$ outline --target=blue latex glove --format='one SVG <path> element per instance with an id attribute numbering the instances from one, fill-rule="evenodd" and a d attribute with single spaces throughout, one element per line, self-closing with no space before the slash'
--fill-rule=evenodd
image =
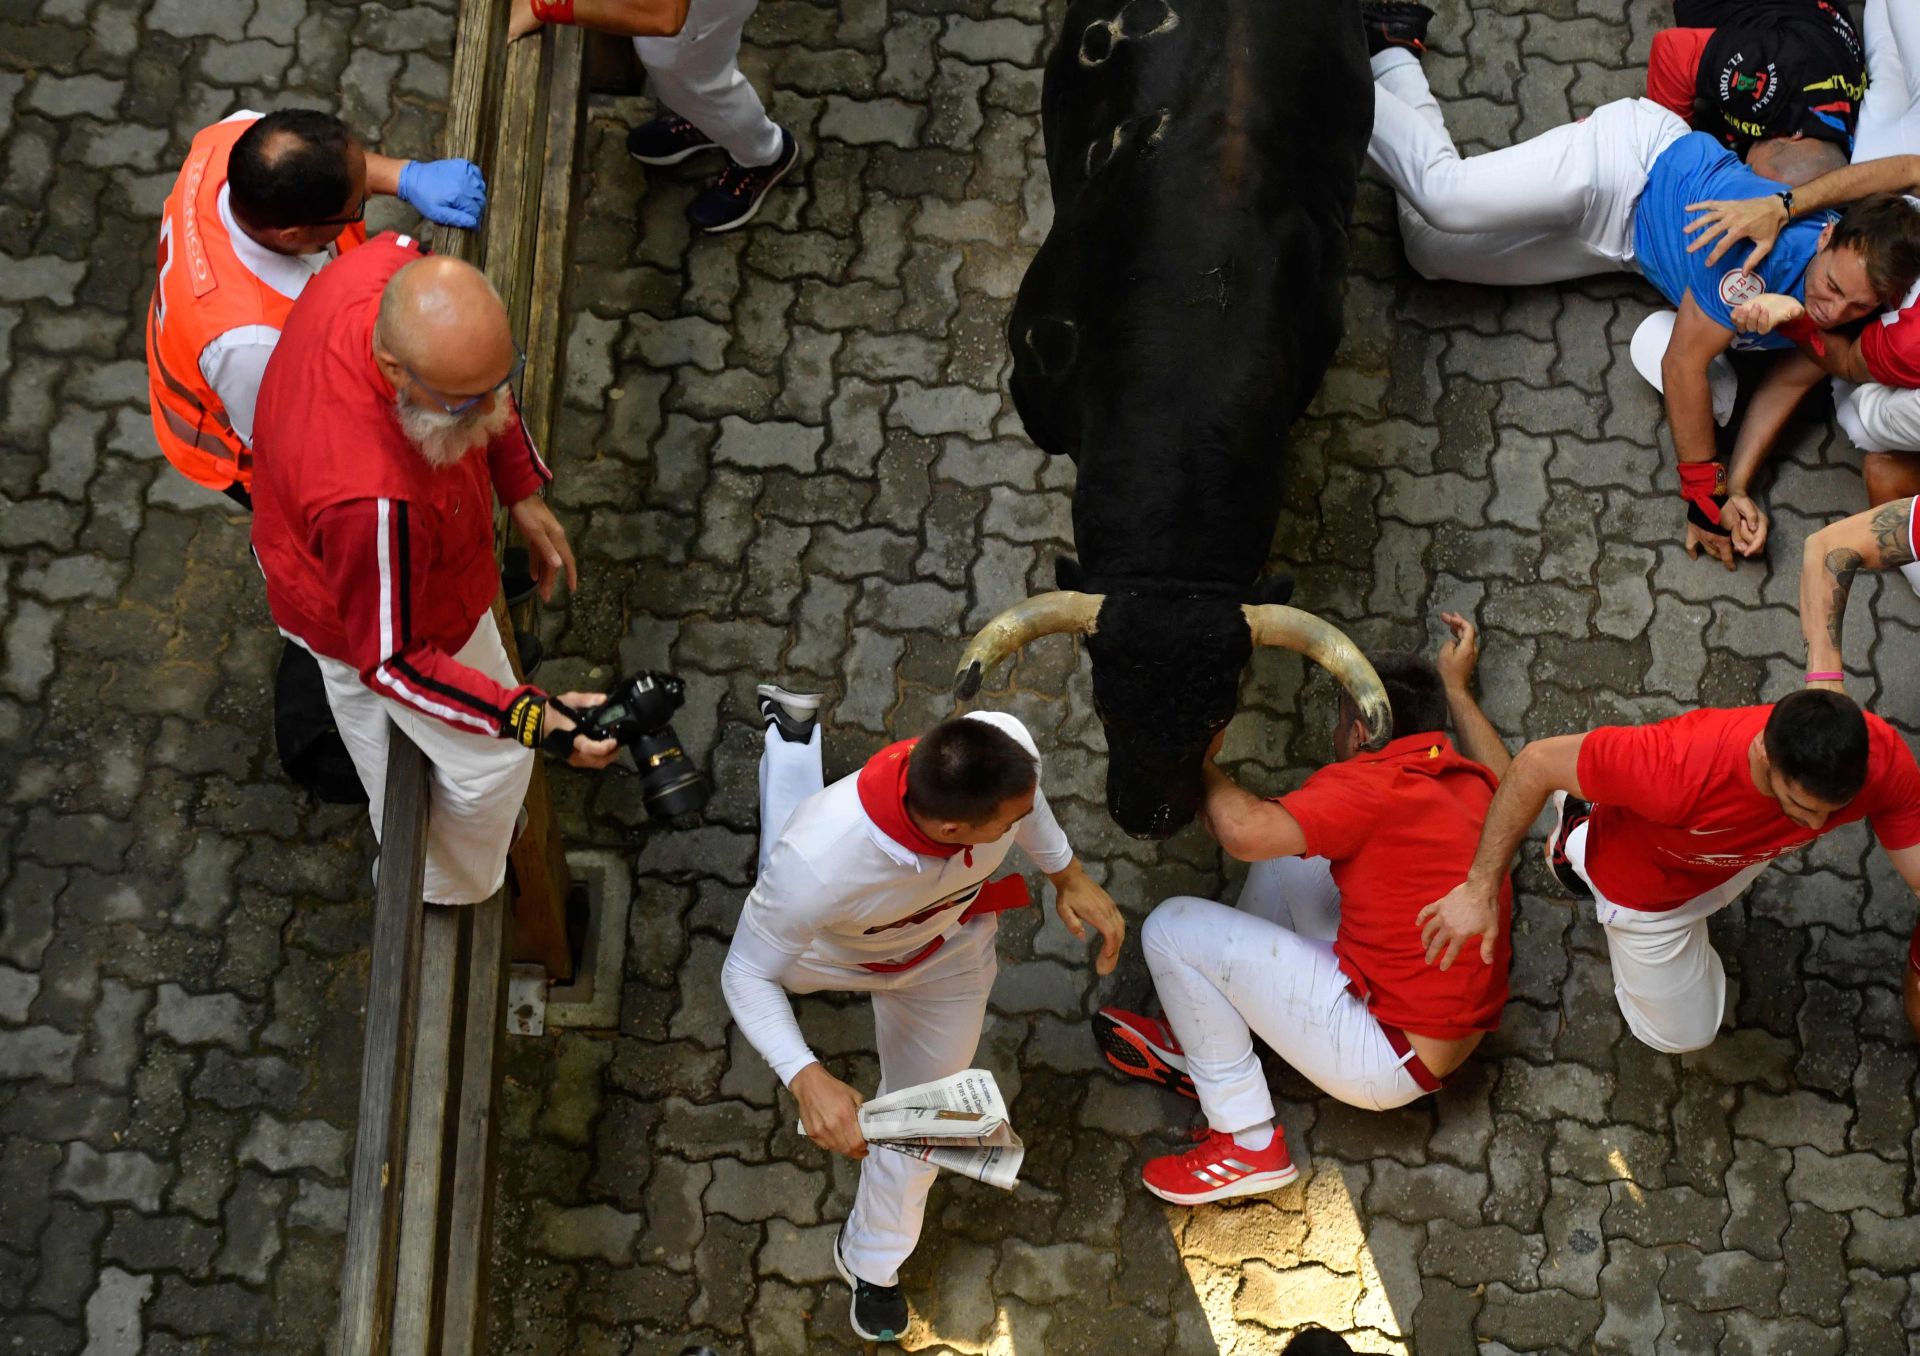
<path id="1" fill-rule="evenodd" d="M 486 184 L 477 166 L 464 159 L 447 159 L 427 162 L 411 161 L 401 170 L 397 195 L 430 220 L 440 224 L 466 229 L 475 229 L 486 204 Z"/>

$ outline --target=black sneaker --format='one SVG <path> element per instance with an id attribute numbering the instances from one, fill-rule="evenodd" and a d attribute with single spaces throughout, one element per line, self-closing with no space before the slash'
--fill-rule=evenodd
<path id="1" fill-rule="evenodd" d="M 809 744 L 818 721 L 818 710 L 822 701 L 821 695 L 789 692 L 773 683 L 757 685 L 758 707 L 763 722 L 767 727 L 777 728 L 782 738 L 789 742 Z"/>
<path id="2" fill-rule="evenodd" d="M 1360 9 L 1370 57 L 1392 47 L 1404 48 L 1419 56 L 1426 52 L 1425 36 L 1434 11 L 1423 4 L 1406 2 L 1402 0 L 1363 0 Z"/>
<path id="3" fill-rule="evenodd" d="M 709 233 L 727 232 L 744 225 L 754 217 L 768 191 L 792 170 L 798 159 L 797 143 L 790 132 L 782 129 L 782 152 L 775 161 L 766 166 L 747 167 L 731 161 L 714 182 L 691 203 L 687 210 L 688 219 L 696 228 Z"/>
<path id="4" fill-rule="evenodd" d="M 718 148 L 717 144 L 691 123 L 675 114 L 667 113 L 629 131 L 627 138 L 627 148 L 631 156 L 641 163 L 653 166 L 664 166 L 676 164 L 702 151 Z"/>
<path id="5" fill-rule="evenodd" d="M 1554 876 L 1568 893 L 1578 898 L 1593 899 L 1592 889 L 1573 867 L 1565 852 L 1565 844 L 1574 829 L 1588 820 L 1594 809 L 1592 803 L 1562 792 L 1558 798 L 1558 822 L 1547 838 L 1545 853 L 1547 863 Z"/>
<path id="6" fill-rule="evenodd" d="M 853 1276 L 841 1253 L 841 1234 L 837 1232 L 834 1247 L 834 1259 L 838 1272 L 851 1288 L 850 1322 L 856 1334 L 864 1340 L 878 1342 L 895 1342 L 904 1338 L 909 1321 L 909 1310 L 900 1287 L 875 1285 Z"/>

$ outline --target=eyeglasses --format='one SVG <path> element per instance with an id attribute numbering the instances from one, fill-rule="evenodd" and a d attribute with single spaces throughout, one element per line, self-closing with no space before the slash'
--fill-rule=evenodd
<path id="1" fill-rule="evenodd" d="M 370 193 L 363 193 L 356 208 L 351 214 L 329 218 L 310 223 L 313 226 L 346 226 L 359 223 L 364 220 L 371 195 Z"/>
<path id="2" fill-rule="evenodd" d="M 464 413 L 504 388 L 510 387 L 519 378 L 526 361 L 526 355 L 516 341 L 514 345 L 516 359 L 509 373 L 503 380 L 479 394 L 450 403 L 423 380 L 405 363 L 400 364 L 412 381 L 450 416 Z"/>

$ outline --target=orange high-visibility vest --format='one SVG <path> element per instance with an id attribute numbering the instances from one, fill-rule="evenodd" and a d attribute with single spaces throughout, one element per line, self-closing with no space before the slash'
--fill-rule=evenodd
<path id="1" fill-rule="evenodd" d="M 251 488 L 251 456 L 199 365 L 201 354 L 213 340 L 235 328 L 257 324 L 280 330 L 294 302 L 258 279 L 237 256 L 218 209 L 232 147 L 255 120 L 235 119 L 214 124 L 195 135 L 186 161 L 164 205 L 158 248 L 158 274 L 147 323 L 150 410 L 157 439 L 167 459 L 187 478 L 218 491 L 234 484 Z M 358 222 L 344 229 L 335 246 L 342 251 L 366 239 L 364 225 Z"/>

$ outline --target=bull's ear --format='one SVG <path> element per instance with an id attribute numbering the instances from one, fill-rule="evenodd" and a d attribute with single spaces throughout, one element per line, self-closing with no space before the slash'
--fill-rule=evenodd
<path id="1" fill-rule="evenodd" d="M 1263 576 L 1254 583 L 1250 600 L 1256 604 L 1285 604 L 1289 602 L 1294 590 L 1294 579 L 1289 573 L 1277 576 Z"/>
<path id="2" fill-rule="evenodd" d="M 1084 575 L 1077 558 L 1067 555 L 1056 556 L 1055 569 L 1056 588 L 1065 591 L 1084 592 Z"/>

